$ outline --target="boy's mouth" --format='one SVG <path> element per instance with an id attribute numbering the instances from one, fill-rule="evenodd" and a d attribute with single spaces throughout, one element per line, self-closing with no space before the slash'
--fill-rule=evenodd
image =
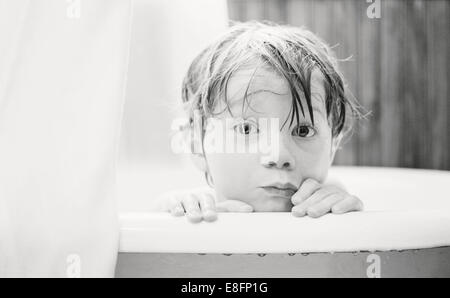
<path id="1" fill-rule="evenodd" d="M 270 194 L 283 197 L 290 198 L 297 192 L 297 189 L 294 184 L 288 183 L 283 184 L 279 183 L 260 187 Z"/>

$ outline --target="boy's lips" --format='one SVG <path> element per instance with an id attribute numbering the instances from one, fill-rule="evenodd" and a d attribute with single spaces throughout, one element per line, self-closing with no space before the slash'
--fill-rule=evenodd
<path id="1" fill-rule="evenodd" d="M 290 183 L 283 183 L 285 184 L 279 183 L 269 185 L 260 187 L 263 189 L 267 192 L 273 195 L 281 196 L 290 198 L 291 197 L 297 192 L 297 188 L 296 186 Z"/>

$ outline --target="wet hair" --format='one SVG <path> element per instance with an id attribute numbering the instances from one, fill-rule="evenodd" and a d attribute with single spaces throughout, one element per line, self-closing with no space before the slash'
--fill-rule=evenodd
<path id="1" fill-rule="evenodd" d="M 252 21 L 243 23 L 235 23 L 221 36 L 201 52 L 192 62 L 183 81 L 182 88 L 182 100 L 192 124 L 195 111 L 199 113 L 203 119 L 214 116 L 214 110 L 219 100 L 223 100 L 231 113 L 227 96 L 227 87 L 230 79 L 236 71 L 247 66 L 262 67 L 269 68 L 286 80 L 290 89 L 292 97 L 292 104 L 290 113 L 283 125 L 289 121 L 289 125 L 300 123 L 300 112 L 304 117 L 307 112 L 314 125 L 314 117 L 311 99 L 311 78 L 313 70 L 318 69 L 322 75 L 325 93 L 325 104 L 328 122 L 332 130 L 332 136 L 335 137 L 342 133 L 345 134 L 351 130 L 353 119 L 362 117 L 361 110 L 357 102 L 347 89 L 342 75 L 339 71 L 336 58 L 330 47 L 312 32 L 304 28 L 280 25 L 273 23 Z M 247 103 L 248 86 L 243 101 Z"/>

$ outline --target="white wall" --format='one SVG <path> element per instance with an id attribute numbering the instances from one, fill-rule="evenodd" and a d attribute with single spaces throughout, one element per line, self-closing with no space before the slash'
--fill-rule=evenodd
<path id="1" fill-rule="evenodd" d="M 173 154 L 170 149 L 170 125 L 175 115 L 181 99 L 181 83 L 184 75 L 193 58 L 214 38 L 227 27 L 228 23 L 227 5 L 225 0 L 134 0 L 134 19 L 132 33 L 130 59 L 121 144 L 121 161 L 127 163 L 158 163 L 179 165 L 180 157 Z"/>

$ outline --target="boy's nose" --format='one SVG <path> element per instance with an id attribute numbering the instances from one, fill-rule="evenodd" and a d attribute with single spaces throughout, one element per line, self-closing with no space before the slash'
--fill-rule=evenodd
<path id="1" fill-rule="evenodd" d="M 263 165 L 264 166 L 268 168 L 274 168 L 282 169 L 291 170 L 295 168 L 295 158 L 286 145 L 283 141 L 280 141 L 280 145 L 279 147 L 278 154 L 271 154 L 270 156 L 262 158 L 261 160 Z"/>
<path id="2" fill-rule="evenodd" d="M 287 161 L 283 162 L 280 162 L 270 161 L 266 163 L 265 166 L 269 168 L 275 167 L 281 169 L 285 168 L 286 169 L 292 169 L 291 163 Z"/>

